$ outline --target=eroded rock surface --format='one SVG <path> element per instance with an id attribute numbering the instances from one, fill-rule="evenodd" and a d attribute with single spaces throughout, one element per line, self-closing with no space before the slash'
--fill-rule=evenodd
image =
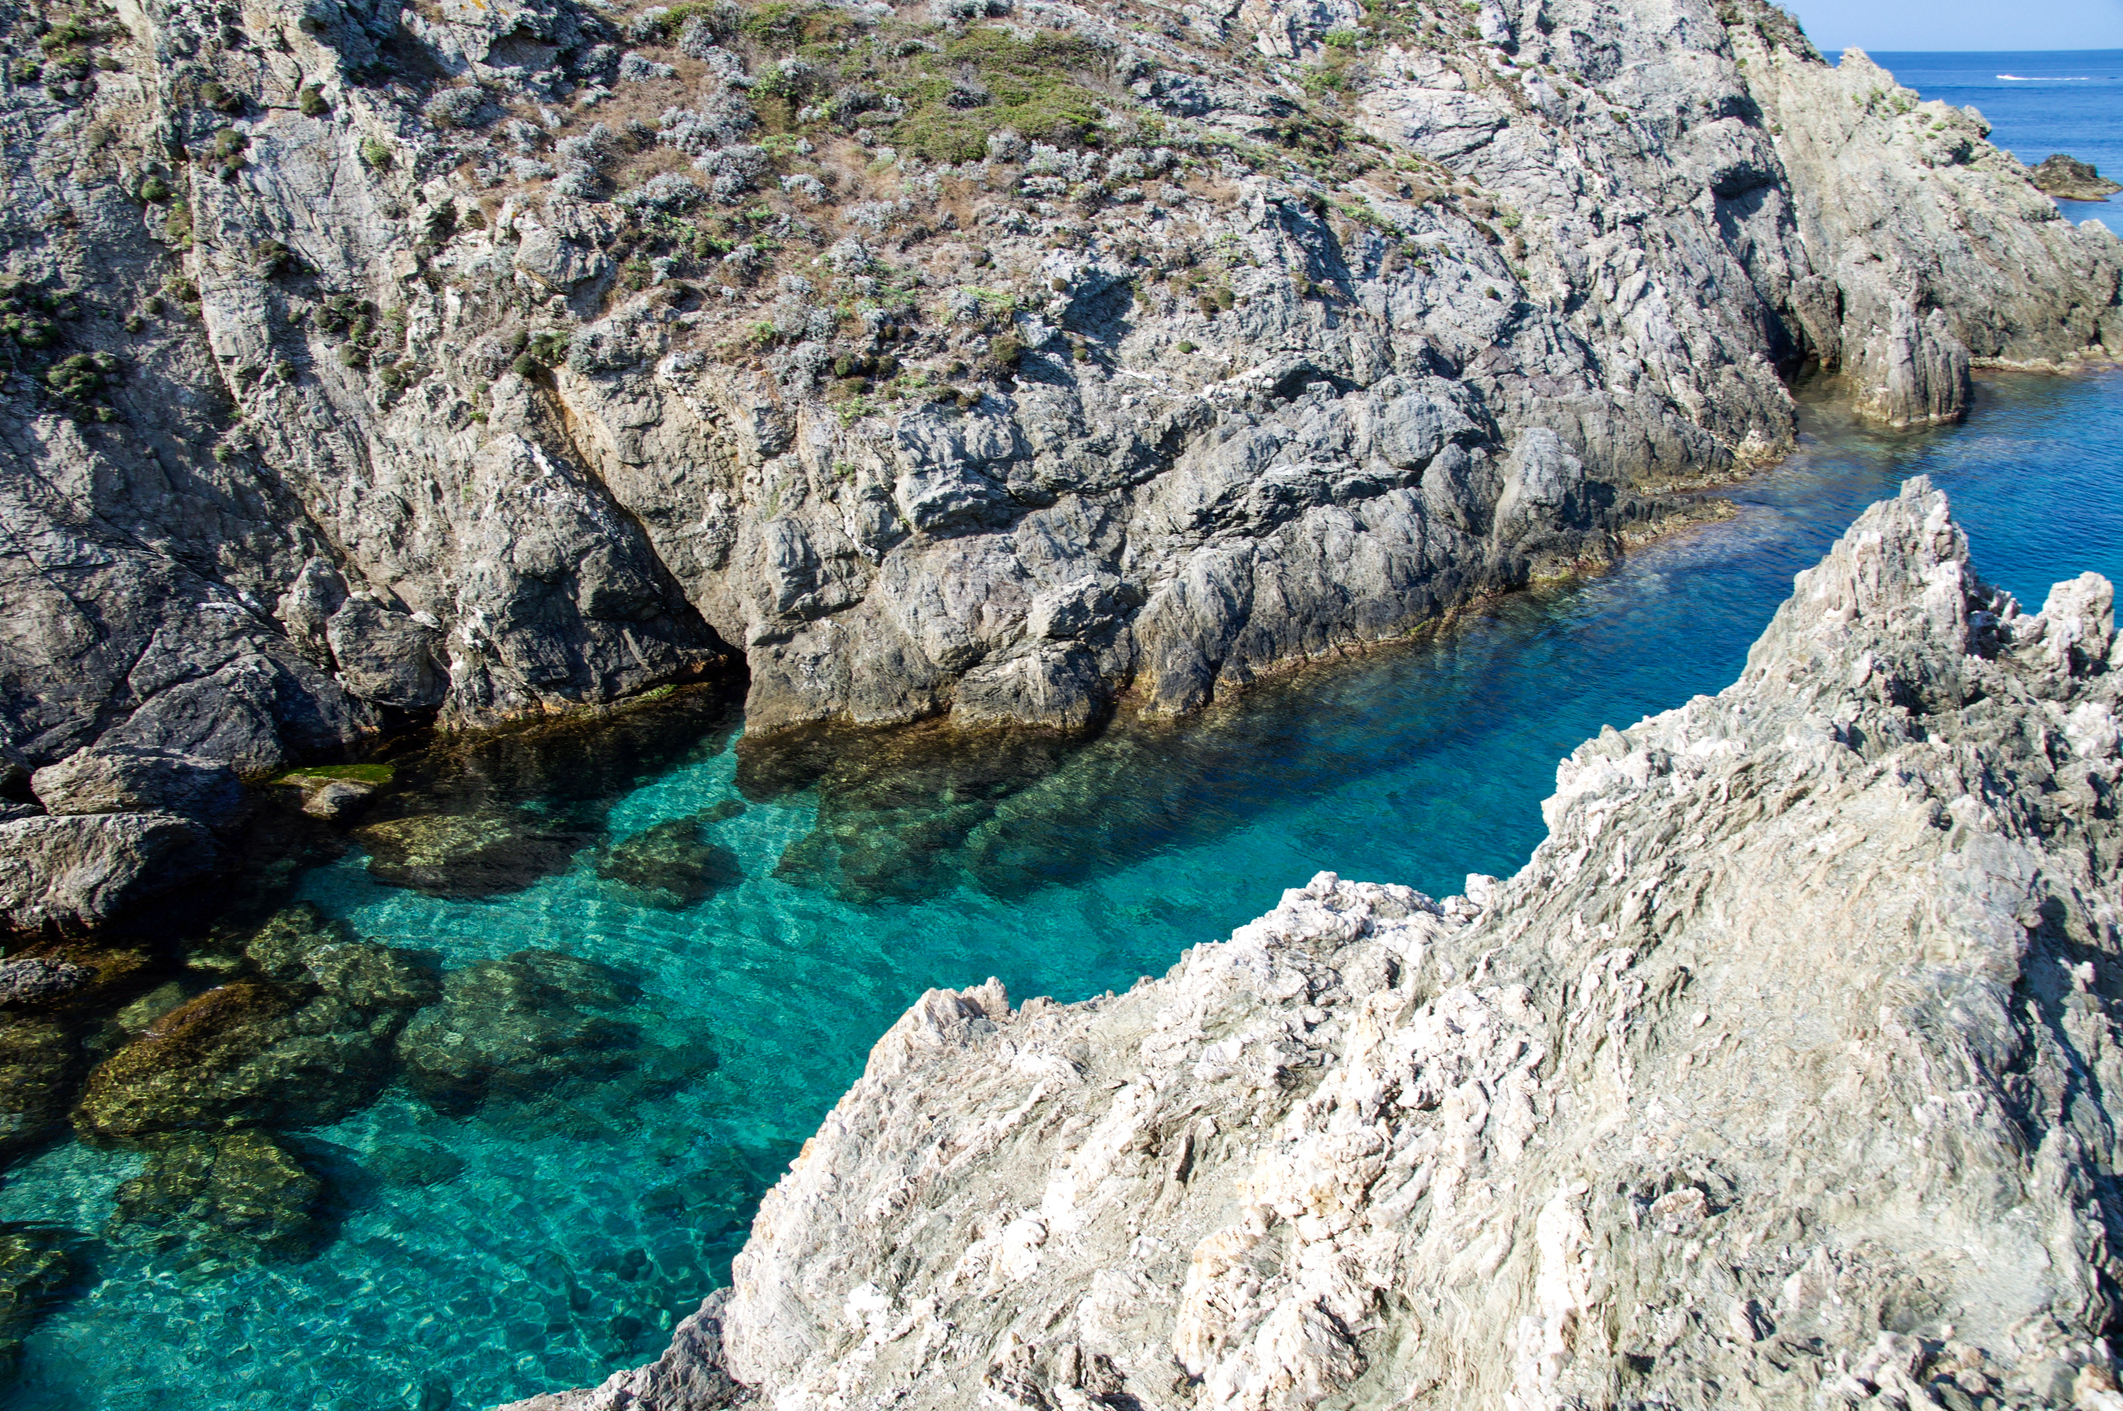
<path id="1" fill-rule="evenodd" d="M 875 1047 L 866 1070 L 763 1204 L 734 1275 L 656 1366 L 525 1408 L 845 1407 L 1808 1406 L 2115 1405 L 2108 1329 L 2117 1313 L 2115 1119 L 2123 940 L 2117 936 L 2119 697 L 2123 674 L 2110 585 L 2092 574 L 2059 585 L 2034 615 L 1977 578 L 1943 496 L 1917 480 L 1863 516 L 1778 611 L 1733 687 L 1584 744 L 1559 766 L 1546 839 L 1520 874 L 1444 900 L 1322 873 L 1268 914 L 1119 997 L 1012 1008 L 1000 984 L 928 993 Z"/>

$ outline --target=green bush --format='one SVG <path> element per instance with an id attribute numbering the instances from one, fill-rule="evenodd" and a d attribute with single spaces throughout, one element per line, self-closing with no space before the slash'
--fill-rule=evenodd
<path id="1" fill-rule="evenodd" d="M 512 370 L 520 377 L 526 380 L 536 380 L 544 376 L 547 370 L 544 364 L 529 352 L 518 354 L 511 364 Z"/>
<path id="2" fill-rule="evenodd" d="M 160 174 L 150 173 L 142 181 L 138 192 L 139 198 L 142 202 L 150 204 L 160 204 L 168 201 L 173 193 L 167 181 Z"/>
<path id="3" fill-rule="evenodd" d="M 379 172 L 392 170 L 395 160 L 391 148 L 379 139 L 372 136 L 363 138 L 359 146 L 360 157 L 367 166 Z"/>
<path id="4" fill-rule="evenodd" d="M 301 89 L 298 96 L 298 108 L 305 117 L 320 117 L 330 112 L 331 108 L 320 87 L 316 85 L 309 85 Z"/>
<path id="5" fill-rule="evenodd" d="M 110 353 L 75 353 L 54 363 L 46 372 L 46 384 L 60 397 L 70 401 L 85 401 L 95 396 L 105 388 L 107 379 L 117 368 L 117 361 Z"/>

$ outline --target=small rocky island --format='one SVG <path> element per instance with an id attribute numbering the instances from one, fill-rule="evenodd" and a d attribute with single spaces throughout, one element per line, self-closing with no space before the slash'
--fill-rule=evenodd
<path id="1" fill-rule="evenodd" d="M 2087 201 L 2103 200 L 2123 190 L 2123 185 L 2100 176 L 2095 166 L 2060 153 L 2051 156 L 2030 170 L 2036 186 L 2049 194 L 2060 199 Z"/>
<path id="2" fill-rule="evenodd" d="M 589 1391 L 537 1396 L 510 1411 L 691 1411 L 740 1406 L 1304 1408 L 1681 1406 L 2122 1407 L 2110 1347 L 2123 1202 L 2114 1173 L 2123 946 L 2117 933 L 2122 656 L 2110 584 L 2092 573 L 2057 585 L 2033 615 L 1978 577 L 1944 497 L 1920 479 L 1861 517 L 1779 611 L 1731 688 L 1586 743 L 1559 766 L 1546 840 L 1521 872 L 1445 899 L 1322 873 L 1265 916 L 1120 996 L 1013 1007 L 1000 983 L 929 993 L 875 1046 L 867 1068 L 763 1204 L 729 1288 L 712 1294 L 660 1361 Z"/>

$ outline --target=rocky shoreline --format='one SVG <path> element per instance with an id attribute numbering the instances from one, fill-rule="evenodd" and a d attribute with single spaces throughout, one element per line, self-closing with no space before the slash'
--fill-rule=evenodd
<path id="1" fill-rule="evenodd" d="M 731 1287 L 712 1295 L 659 1362 L 585 1391 L 537 1396 L 510 1411 L 688 1411 L 738 1405 L 1161 1407 L 1706 1405 L 2112 1406 L 2118 1192 L 2113 1181 L 2118 735 L 2123 658 L 2109 584 L 2092 573 L 2057 585 L 2035 615 L 1980 580 L 1942 496 L 1919 479 L 1863 515 L 1779 611 L 1731 688 L 1587 743 L 1559 766 L 1546 840 L 1519 874 L 1444 900 L 1323 874 L 1227 941 L 1196 947 L 1165 976 L 1085 1004 L 1011 1003 L 999 984 L 927 994 L 875 1047 L 867 1069 L 763 1204 Z"/>
<path id="2" fill-rule="evenodd" d="M 1855 52 L 1831 68 L 1781 11 L 1746 0 L 1652 12 L 1575 3 L 1364 11 L 1346 0 L 1253 0 L 1215 12 L 1007 3 L 651 9 L 566 0 L 402 10 L 385 0 L 302 10 L 274 0 L 231 20 L 197 0 L 18 21 L 6 93 L 11 374 L 0 387 L 9 628 L 0 638 L 5 925 L 18 933 L 91 926 L 150 892 L 163 853 L 211 866 L 213 820 L 185 809 L 183 779 L 273 776 L 428 720 L 454 728 L 594 704 L 744 664 L 752 731 L 829 721 L 1085 729 L 1127 701 L 1182 713 L 1283 664 L 1380 639 L 1622 544 L 1674 511 L 1668 487 L 1731 477 L 1791 446 L 1794 368 L 1837 371 L 1863 414 L 1898 426 L 1959 417 L 1972 365 L 2067 366 L 2123 347 L 2122 248 L 2099 226 L 2071 227 L 1972 112 L 1921 101 Z M 81 756 L 155 806 L 91 815 L 50 804 L 30 776 Z"/>

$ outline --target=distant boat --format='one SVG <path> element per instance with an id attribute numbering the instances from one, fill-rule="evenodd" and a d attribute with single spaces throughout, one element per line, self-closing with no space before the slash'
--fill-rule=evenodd
<path id="1" fill-rule="evenodd" d="M 2029 82 L 2066 82 L 2091 81 L 2091 77 L 2083 76 L 2070 77 L 2058 76 L 2020 76 L 2008 74 L 1995 75 L 1999 80 Z"/>

